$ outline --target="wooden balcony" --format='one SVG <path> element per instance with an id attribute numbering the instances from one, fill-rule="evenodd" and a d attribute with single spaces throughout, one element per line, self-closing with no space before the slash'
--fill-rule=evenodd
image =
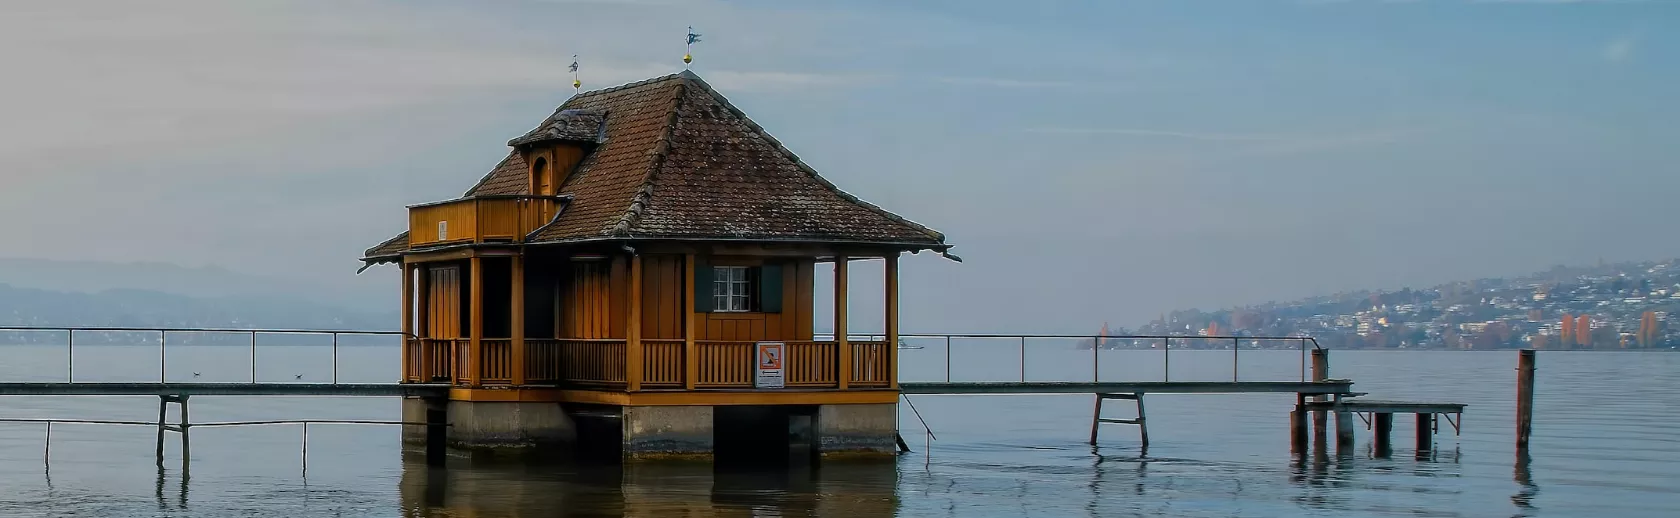
<path id="1" fill-rule="evenodd" d="M 522 242 L 529 233 L 552 220 L 566 198 L 553 196 L 482 196 L 409 206 L 410 232 L 410 247 L 416 247 L 461 244 Z"/>
<path id="2" fill-rule="evenodd" d="M 637 377 L 642 391 L 753 389 L 755 372 L 754 341 L 696 341 L 691 352 L 684 340 L 642 340 L 641 372 L 627 370 L 626 339 L 525 339 L 524 348 L 526 385 L 625 391 L 629 380 Z M 451 380 L 458 385 L 469 385 L 472 370 L 476 364 L 481 386 L 510 386 L 516 366 L 512 339 L 482 339 L 476 359 L 468 339 L 410 339 L 403 380 L 409 384 Z M 786 341 L 785 387 L 800 389 L 840 389 L 839 343 L 832 341 Z M 845 373 L 848 389 L 883 389 L 892 387 L 891 344 L 883 341 L 849 341 L 850 372 Z"/>

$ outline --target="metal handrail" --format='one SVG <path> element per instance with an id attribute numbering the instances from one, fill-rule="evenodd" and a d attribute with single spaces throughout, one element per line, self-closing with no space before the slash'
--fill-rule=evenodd
<path id="1" fill-rule="evenodd" d="M 257 351 L 259 335 L 301 335 L 330 336 L 332 351 L 332 384 L 339 384 L 339 336 L 387 336 L 400 337 L 405 341 L 410 338 L 419 338 L 413 334 L 400 331 L 356 330 L 263 329 L 237 328 L 140 327 L 110 326 L 72 327 L 17 326 L 0 326 L 0 332 L 62 332 L 67 334 L 67 382 L 74 383 L 74 361 L 76 333 L 157 333 L 159 361 L 159 383 L 167 383 L 167 340 L 170 333 L 231 334 L 248 334 L 250 346 L 250 383 L 257 384 Z"/>

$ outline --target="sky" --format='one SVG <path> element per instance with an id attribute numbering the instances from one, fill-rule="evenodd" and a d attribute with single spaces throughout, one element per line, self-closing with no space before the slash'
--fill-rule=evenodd
<path id="1" fill-rule="evenodd" d="M 850 192 L 945 233 L 961 264 L 925 254 L 907 259 L 901 275 L 905 332 L 1093 332 L 1104 322 L 1134 326 L 1172 309 L 1224 307 L 1365 288 L 1397 288 L 1544 269 L 1553 265 L 1680 256 L 1673 230 L 1680 189 L 1680 2 L 1652 0 L 1231 0 L 826 2 L 609 0 L 109 2 L 8 2 L 0 7 L 0 60 L 7 70 L 0 109 L 0 220 L 7 221 L 0 257 L 159 262 L 219 268 L 348 289 L 347 304 L 396 303 L 398 274 L 389 266 L 354 275 L 361 251 L 403 229 L 404 205 L 457 197 L 505 154 L 505 141 L 528 130 L 572 94 L 567 66 L 577 54 L 586 91 L 680 71 L 687 26 L 702 34 L 692 69 L 828 178 Z M 859 265 L 851 298 L 853 328 L 877 325 L 879 265 Z"/>

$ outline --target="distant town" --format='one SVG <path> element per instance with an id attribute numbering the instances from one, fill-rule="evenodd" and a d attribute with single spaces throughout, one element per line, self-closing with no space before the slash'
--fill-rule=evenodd
<path id="1" fill-rule="evenodd" d="M 1313 337 L 1322 346 L 1332 348 L 1403 349 L 1464 349 L 1483 350 L 1525 348 L 1556 350 L 1601 350 L 1674 349 L 1680 345 L 1680 330 L 1669 321 L 1680 313 L 1680 258 L 1655 262 L 1604 264 L 1588 267 L 1559 267 L 1522 277 L 1485 279 L 1440 285 L 1431 288 L 1390 291 L 1362 291 L 1214 311 L 1184 310 L 1171 312 L 1136 329 L 1106 329 L 1105 336 L 1148 335 Z M 1105 348 L 1156 348 L 1160 344 L 1146 340 L 1111 339 L 1102 341 Z M 1284 341 L 1244 340 L 1244 348 L 1294 348 L 1298 344 Z M 1230 347 L 1212 340 L 1183 340 L 1172 348 Z"/>

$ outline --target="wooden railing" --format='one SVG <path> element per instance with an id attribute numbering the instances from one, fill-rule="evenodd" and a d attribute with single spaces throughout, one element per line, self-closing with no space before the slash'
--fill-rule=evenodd
<path id="1" fill-rule="evenodd" d="M 550 196 L 522 196 L 482 196 L 411 206 L 409 210 L 410 220 L 410 246 L 419 246 L 464 243 L 504 242 L 520 242 L 528 234 L 553 218 L 563 198 Z"/>
<path id="2" fill-rule="evenodd" d="M 642 344 L 643 351 L 642 356 L 643 369 L 641 387 L 650 389 L 673 388 L 683 388 L 687 369 L 684 360 L 685 341 L 681 340 L 653 340 L 643 339 Z"/>
<path id="3" fill-rule="evenodd" d="M 558 343 L 561 378 L 562 383 L 588 387 L 621 388 L 625 386 L 626 365 L 625 340 L 619 339 L 558 339 Z"/>
<path id="4" fill-rule="evenodd" d="M 692 386 L 697 389 L 749 389 L 754 386 L 756 343 L 749 341 L 696 341 L 693 358 L 688 358 L 685 341 L 673 339 L 644 339 L 642 343 L 641 387 L 645 390 L 667 390 L 688 388 L 689 362 L 694 361 Z M 627 385 L 626 341 L 621 339 L 563 339 L 529 338 L 525 342 L 525 384 L 621 389 Z M 890 344 L 878 341 L 849 341 L 851 369 L 841 374 L 837 341 L 788 341 L 784 363 L 785 387 L 808 389 L 837 389 L 839 376 L 846 375 L 849 388 L 874 389 L 891 387 Z M 468 385 L 476 367 L 481 385 L 508 385 L 513 383 L 513 342 L 508 339 L 481 339 L 479 360 L 474 365 L 470 339 L 419 339 L 406 341 L 408 363 L 403 372 L 405 382 L 426 383 L 442 381 Z"/>

